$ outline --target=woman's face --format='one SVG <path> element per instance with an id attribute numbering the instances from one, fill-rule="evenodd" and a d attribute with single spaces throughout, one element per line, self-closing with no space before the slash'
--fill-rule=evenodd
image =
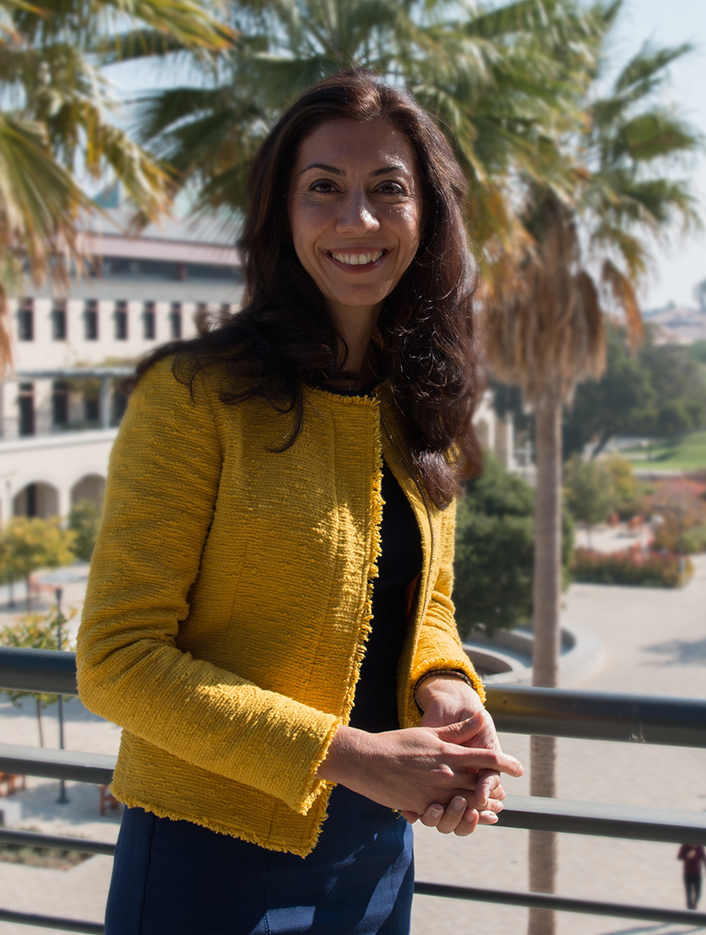
<path id="1" fill-rule="evenodd" d="M 342 118 L 323 124 L 302 142 L 294 170 L 289 197 L 289 217 L 294 246 L 299 259 L 326 299 L 331 313 L 338 322 L 350 320 L 351 316 L 377 316 L 385 297 L 392 291 L 415 256 L 419 244 L 422 202 L 414 155 L 405 137 L 382 119 L 363 124 Z"/>

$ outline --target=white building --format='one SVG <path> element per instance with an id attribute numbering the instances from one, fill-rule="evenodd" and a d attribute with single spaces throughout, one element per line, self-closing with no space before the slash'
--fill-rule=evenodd
<path id="1" fill-rule="evenodd" d="M 113 209 L 108 221 L 97 216 L 85 237 L 92 265 L 79 276 L 72 276 L 67 294 L 49 283 L 43 289 L 29 289 L 23 297 L 10 301 L 10 325 L 15 369 L 0 387 L 0 523 L 13 515 L 64 516 L 80 499 L 101 499 L 110 448 L 127 400 L 120 385 L 140 356 L 167 340 L 196 334 L 198 317 L 210 312 L 236 310 L 242 299 L 242 279 L 238 252 L 213 225 L 171 220 L 166 228 L 148 227 L 139 237 L 124 233 L 129 219 L 127 212 Z"/>
<path id="2" fill-rule="evenodd" d="M 123 233 L 130 217 L 116 208 L 109 212 L 111 221 L 97 220 L 87 235 L 87 252 L 93 257 L 91 269 L 71 279 L 68 295 L 48 285 L 11 302 L 10 319 L 14 349 L 14 369 L 0 389 L 0 524 L 13 515 L 64 516 L 81 499 L 101 500 L 109 455 L 127 399 L 120 386 L 140 356 L 169 339 L 195 335 L 199 318 L 208 312 L 237 310 L 243 297 L 239 253 L 213 225 L 171 220 L 165 228 L 148 227 L 139 237 Z M 514 469 L 512 423 L 496 419 L 489 394 L 485 395 L 475 420 L 483 446 L 495 452 L 507 468 Z"/>

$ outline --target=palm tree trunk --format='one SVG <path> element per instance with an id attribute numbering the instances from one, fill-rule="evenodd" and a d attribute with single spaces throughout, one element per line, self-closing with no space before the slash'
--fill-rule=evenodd
<path id="1" fill-rule="evenodd" d="M 38 723 L 38 727 L 40 747 L 44 747 L 43 729 L 42 714 L 42 703 L 39 697 L 35 698 L 36 706 L 36 712 Z"/>
<path id="2" fill-rule="evenodd" d="M 535 409 L 537 463 L 535 529 L 533 686 L 557 687 L 560 647 L 560 632 L 559 621 L 561 586 L 561 399 L 548 396 Z M 529 886 L 531 891 L 553 893 L 556 888 L 557 860 L 557 836 L 554 832 L 529 831 Z M 531 766 L 530 795 L 535 796 L 554 797 L 556 793 L 556 737 L 532 736 L 531 741 Z M 553 935 L 556 931 L 556 916 L 553 911 L 529 909 L 528 935 Z"/>

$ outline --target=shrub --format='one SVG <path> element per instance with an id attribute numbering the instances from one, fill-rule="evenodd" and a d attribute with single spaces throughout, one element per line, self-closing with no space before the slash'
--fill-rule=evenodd
<path id="1" fill-rule="evenodd" d="M 101 510 L 98 504 L 90 500 L 83 499 L 74 506 L 69 515 L 68 526 L 76 535 L 73 547 L 76 557 L 84 561 L 90 561 L 94 549 L 101 516 Z"/>
<path id="2" fill-rule="evenodd" d="M 566 503 L 574 519 L 591 527 L 606 520 L 613 507 L 616 498 L 613 480 L 610 472 L 600 463 L 584 460 L 574 455 L 565 466 L 564 482 Z"/>
<path id="3" fill-rule="evenodd" d="M 672 588 L 684 586 L 693 574 L 693 566 L 689 558 L 672 553 L 652 552 L 643 553 L 633 549 L 612 553 L 602 553 L 588 549 L 580 548 L 575 550 L 572 569 L 575 581 L 585 583 L 609 584 Z"/>
<path id="4" fill-rule="evenodd" d="M 635 499 L 638 492 L 638 482 L 634 476 L 633 465 L 628 459 L 614 455 L 601 462 L 611 477 L 617 502 L 629 502 Z"/>
<path id="5" fill-rule="evenodd" d="M 683 554 L 693 554 L 702 552 L 706 552 L 706 524 L 689 528 L 682 533 L 678 545 L 678 551 Z"/>
<path id="6" fill-rule="evenodd" d="M 466 493 L 459 503 L 457 520 L 454 599 L 459 630 L 464 637 L 475 627 L 481 625 L 489 632 L 502 628 L 512 628 L 528 621 L 532 612 L 532 588 L 534 557 L 534 490 L 521 478 L 505 471 L 497 459 L 487 456 L 483 477 L 466 483 Z M 568 584 L 568 567 L 573 548 L 573 530 L 569 516 L 565 513 L 563 535 L 563 562 L 566 584 Z"/>

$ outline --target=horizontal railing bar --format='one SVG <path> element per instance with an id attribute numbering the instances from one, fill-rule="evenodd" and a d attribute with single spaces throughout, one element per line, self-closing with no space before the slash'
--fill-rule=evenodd
<path id="1" fill-rule="evenodd" d="M 17 829 L 0 828 L 0 843 L 22 846 L 39 847 L 83 853 L 99 854 L 109 856 L 113 856 L 115 849 L 115 844 L 108 842 L 103 842 L 71 836 L 50 835 L 39 832 L 17 830 Z"/>
<path id="2" fill-rule="evenodd" d="M 506 827 L 638 840 L 643 840 L 681 844 L 685 841 L 706 846 L 706 813 L 625 805 L 564 800 L 549 798 L 508 795 L 504 803 L 505 807 L 499 817 L 499 825 Z"/>
<path id="3" fill-rule="evenodd" d="M 72 695 L 77 695 L 75 653 L 2 646 L 0 650 L 0 689 L 4 689 Z"/>
<path id="4" fill-rule="evenodd" d="M 104 925 L 99 923 L 93 923 L 80 920 L 74 920 L 65 918 L 19 912 L 8 910 L 0 909 L 0 922 L 7 922 L 72 932 L 82 935 L 104 935 Z"/>
<path id="5" fill-rule="evenodd" d="M 706 813 L 613 804 L 572 801 L 548 798 L 508 795 L 499 823 L 506 827 L 675 843 L 688 840 L 692 843 L 706 845 Z M 0 744 L 0 771 L 18 774 L 70 780 L 107 785 L 111 782 L 116 759 L 109 755 L 4 744 Z"/>
<path id="6" fill-rule="evenodd" d="M 659 744 L 675 746 L 706 747 L 706 701 L 699 699 L 668 698 L 656 696 L 511 686 L 487 686 L 488 708 L 499 730 L 503 732 L 611 741 Z"/>
<path id="7" fill-rule="evenodd" d="M 112 755 L 33 747 L 0 743 L 0 772 L 69 780 L 105 785 L 111 783 L 117 757 Z"/>
<path id="8" fill-rule="evenodd" d="M 415 881 L 414 894 L 495 903 L 519 907 L 543 909 L 659 922 L 706 926 L 706 914 L 694 911 L 673 910 L 573 898 L 547 894 L 457 886 L 419 881 Z"/>
<path id="9" fill-rule="evenodd" d="M 488 708 L 499 730 L 504 732 L 588 739 L 698 747 L 706 747 L 706 701 L 698 699 L 666 698 L 662 696 L 638 695 L 513 686 L 487 686 Z M 74 653 L 0 646 L 0 690 L 37 691 L 70 695 L 77 694 Z"/>

